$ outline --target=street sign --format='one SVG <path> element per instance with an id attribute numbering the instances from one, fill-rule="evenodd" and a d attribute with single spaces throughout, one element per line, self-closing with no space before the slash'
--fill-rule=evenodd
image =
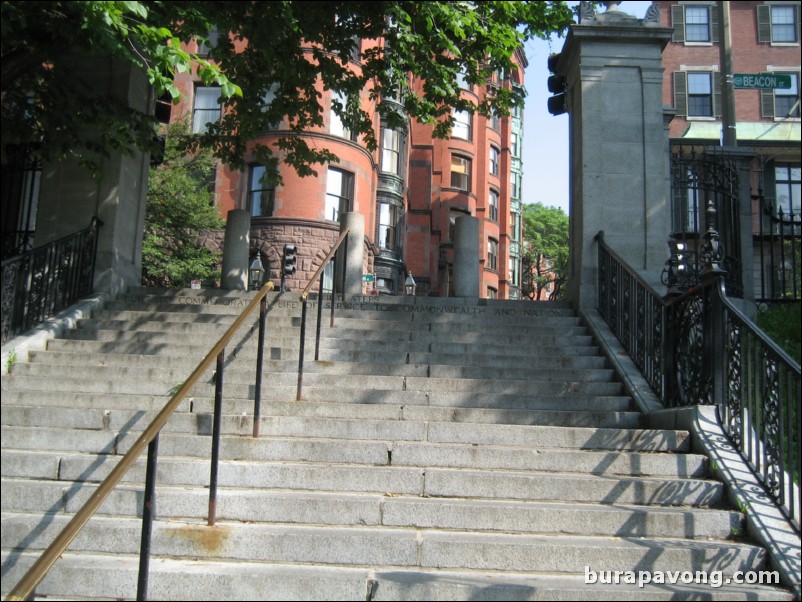
<path id="1" fill-rule="evenodd" d="M 776 74 L 770 73 L 763 73 L 759 74 L 734 74 L 733 79 L 735 89 L 792 89 L 792 80 L 791 75 Z"/>
<path id="2" fill-rule="evenodd" d="M 363 274 L 362 279 L 365 282 L 374 282 L 375 280 L 375 275 L 373 274 Z"/>

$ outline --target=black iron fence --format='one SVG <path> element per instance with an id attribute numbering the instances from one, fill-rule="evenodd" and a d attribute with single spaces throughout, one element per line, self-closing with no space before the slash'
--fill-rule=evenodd
<path id="1" fill-rule="evenodd" d="M 755 207 L 756 218 L 755 231 L 753 237 L 757 279 L 755 290 L 756 301 L 763 303 L 771 303 L 791 301 L 799 301 L 802 295 L 802 216 L 799 211 L 793 212 L 793 207 L 784 207 L 772 198 L 764 196 L 761 190 L 751 198 Z"/>
<path id="2" fill-rule="evenodd" d="M 2 342 L 39 324 L 92 292 L 93 285 L 98 229 L 102 224 L 97 218 L 93 218 L 89 228 L 46 245 L 2 261 Z"/>
<path id="3" fill-rule="evenodd" d="M 609 247 L 599 233 L 599 312 L 666 407 L 715 404 L 724 431 L 763 483 L 767 491 L 798 528 L 800 521 L 800 408 L 802 404 L 800 366 L 782 350 L 734 305 L 725 292 L 724 272 L 715 260 L 717 254 L 703 253 L 707 260 L 701 270 L 701 284 L 684 293 L 664 298 L 652 288 Z"/>

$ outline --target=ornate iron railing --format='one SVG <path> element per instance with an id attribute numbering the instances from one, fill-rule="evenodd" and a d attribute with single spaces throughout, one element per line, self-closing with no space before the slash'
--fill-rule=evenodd
<path id="1" fill-rule="evenodd" d="M 98 229 L 102 224 L 97 218 L 93 218 L 88 228 L 72 235 L 6 260 L 2 262 L 2 342 L 39 324 L 92 292 L 94 275 Z"/>
<path id="2" fill-rule="evenodd" d="M 800 414 L 802 403 L 800 366 L 759 329 L 726 295 L 723 271 L 716 269 L 715 255 L 706 254 L 706 265 L 702 269 L 702 285 L 677 296 L 663 298 L 607 246 L 601 232 L 597 238 L 599 245 L 599 312 L 666 407 L 715 404 L 724 431 L 764 485 L 769 494 L 798 529 L 800 522 Z"/>
<path id="3" fill-rule="evenodd" d="M 756 259 L 759 263 L 759 279 L 756 285 L 756 301 L 764 303 L 786 302 L 791 301 L 798 302 L 802 296 L 802 214 L 789 211 L 793 208 L 778 206 L 774 199 L 766 197 L 760 192 L 751 198 L 757 205 L 757 221 L 754 234 L 754 243 Z"/>

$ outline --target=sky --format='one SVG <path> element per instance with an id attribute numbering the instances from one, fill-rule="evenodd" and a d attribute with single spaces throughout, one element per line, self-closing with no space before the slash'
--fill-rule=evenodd
<path id="1" fill-rule="evenodd" d="M 562 51 L 564 39 L 554 36 L 551 41 L 530 40 L 524 48 L 529 65 L 525 73 L 525 85 L 528 93 L 524 113 L 524 136 L 522 152 L 523 170 L 522 198 L 525 203 L 540 202 L 547 206 L 560 207 L 567 215 L 568 211 L 569 183 L 568 114 L 553 116 L 547 111 L 547 98 L 552 95 L 547 90 L 548 67 L 547 60 L 549 54 Z M 621 3 L 619 10 L 643 19 L 651 1 L 626 1 Z M 573 6 L 579 2 L 568 2 Z"/>

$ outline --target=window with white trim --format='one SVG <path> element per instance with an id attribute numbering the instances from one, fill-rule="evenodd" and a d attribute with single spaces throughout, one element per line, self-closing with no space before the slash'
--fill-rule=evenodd
<path id="1" fill-rule="evenodd" d="M 674 30 L 671 41 L 690 44 L 708 44 L 718 42 L 718 15 L 717 8 L 713 2 L 701 2 L 697 4 L 676 4 L 671 7 L 672 26 Z"/>
<path id="2" fill-rule="evenodd" d="M 766 4 L 757 6 L 758 38 L 758 42 L 763 43 L 791 44 L 800 42 L 800 8 L 799 3 L 786 3 L 782 4 Z"/>
<path id="3" fill-rule="evenodd" d="M 466 140 L 472 140 L 472 116 L 470 112 L 455 109 L 453 112 L 454 122 L 451 132 L 452 138 L 458 138 Z"/>
<path id="4" fill-rule="evenodd" d="M 788 72 L 772 71 L 773 74 L 781 74 L 790 76 L 791 80 L 791 88 L 787 89 L 761 90 L 761 113 L 762 117 L 771 118 L 800 118 L 799 72 Z"/>
<path id="5" fill-rule="evenodd" d="M 492 175 L 498 176 L 500 171 L 500 153 L 499 149 L 493 146 L 490 146 L 489 153 L 489 173 Z"/>
<path id="6" fill-rule="evenodd" d="M 471 161 L 469 158 L 454 154 L 451 157 L 451 174 L 450 179 L 451 187 L 456 188 L 463 191 L 470 192 L 471 188 Z"/>
<path id="7" fill-rule="evenodd" d="M 205 86 L 196 86 L 194 92 L 192 130 L 193 133 L 204 133 L 208 131 L 209 125 L 220 121 L 221 113 L 221 106 L 219 101 L 221 92 L 220 87 L 216 86 L 207 87 Z"/>
<path id="8" fill-rule="evenodd" d="M 401 139 L 402 135 L 400 131 L 387 128 L 383 128 L 382 133 L 381 171 L 385 173 L 390 173 L 396 175 L 400 174 Z"/>
<path id="9" fill-rule="evenodd" d="M 720 115 L 721 95 L 719 73 L 715 71 L 703 71 L 678 71 L 673 74 L 674 88 L 674 102 L 677 115 L 692 117 L 715 117 Z"/>
<path id="10" fill-rule="evenodd" d="M 341 213 L 347 212 L 351 210 L 353 195 L 353 174 L 343 170 L 333 168 L 329 168 L 327 172 L 326 195 L 324 220 L 338 221 Z"/>

